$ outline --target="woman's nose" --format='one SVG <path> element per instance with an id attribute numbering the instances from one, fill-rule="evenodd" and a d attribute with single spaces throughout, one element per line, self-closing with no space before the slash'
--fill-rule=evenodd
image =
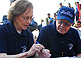
<path id="1" fill-rule="evenodd" d="M 30 24 L 31 22 L 31 20 L 29 19 L 25 22 Z"/>

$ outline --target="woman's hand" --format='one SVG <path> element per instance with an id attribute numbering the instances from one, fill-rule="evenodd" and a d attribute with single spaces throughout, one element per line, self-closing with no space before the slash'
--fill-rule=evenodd
<path id="1" fill-rule="evenodd" d="M 28 56 L 33 56 L 36 52 L 39 53 L 40 53 L 43 48 L 44 50 L 44 46 L 40 44 L 33 44 L 33 45 L 28 52 Z"/>
<path id="2" fill-rule="evenodd" d="M 25 53 L 22 53 L 14 55 L 8 55 L 5 53 L 0 53 L 0 58 L 24 58 L 28 57 L 28 52 L 23 52 Z"/>
<path id="3" fill-rule="evenodd" d="M 27 52 L 22 53 L 14 55 L 8 55 L 5 53 L 0 53 L 0 58 L 24 58 L 28 57 L 33 56 L 36 52 L 39 53 L 39 58 L 49 58 L 51 55 L 49 51 L 50 50 L 44 49 L 44 46 L 40 44 L 33 44 L 29 51 Z"/>

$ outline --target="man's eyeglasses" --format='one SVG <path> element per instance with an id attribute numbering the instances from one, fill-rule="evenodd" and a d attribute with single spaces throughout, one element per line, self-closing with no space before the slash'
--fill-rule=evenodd
<path id="1" fill-rule="evenodd" d="M 58 21 L 58 24 L 64 24 L 62 23 L 66 24 L 64 25 L 68 27 L 72 25 L 67 22 L 62 21 Z"/>

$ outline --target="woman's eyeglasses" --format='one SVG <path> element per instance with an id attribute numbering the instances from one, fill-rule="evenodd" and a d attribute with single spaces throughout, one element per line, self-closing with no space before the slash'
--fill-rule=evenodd
<path id="1" fill-rule="evenodd" d="M 19 16 L 24 20 L 30 20 L 28 19 L 32 20 L 33 19 L 32 15 L 30 18 L 29 16 L 25 17 Z"/>

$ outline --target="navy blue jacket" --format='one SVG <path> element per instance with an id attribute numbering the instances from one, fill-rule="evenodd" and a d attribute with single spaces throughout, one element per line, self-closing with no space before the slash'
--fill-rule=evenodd
<path id="1" fill-rule="evenodd" d="M 51 58 L 56 57 L 64 57 L 68 56 L 69 57 L 76 56 L 77 54 L 81 54 L 81 43 L 79 35 L 77 31 L 78 30 L 76 30 L 72 28 L 71 27 L 65 35 L 64 33 L 64 35 L 59 33 L 56 29 L 56 21 L 54 24 L 46 26 L 42 28 L 39 34 L 38 39 L 37 41 L 45 46 L 46 49 L 49 49 L 51 54 L 52 54 Z"/>
<path id="2" fill-rule="evenodd" d="M 0 53 L 7 53 L 9 55 L 17 54 L 28 51 L 30 49 L 34 42 L 33 38 L 33 34 L 29 31 L 26 29 L 27 30 L 22 30 L 21 34 L 18 33 L 15 28 L 13 23 L 9 22 L 11 23 L 5 24 L 0 26 Z"/>

